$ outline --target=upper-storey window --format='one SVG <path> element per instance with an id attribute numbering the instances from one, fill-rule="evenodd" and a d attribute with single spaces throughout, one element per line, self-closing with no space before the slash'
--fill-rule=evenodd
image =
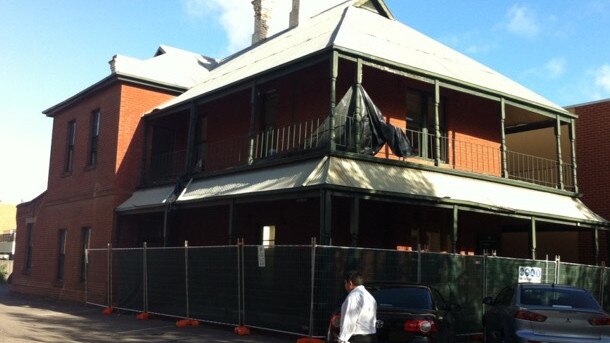
<path id="1" fill-rule="evenodd" d="M 67 134 L 67 142 L 66 155 L 64 167 L 64 172 L 70 172 L 72 171 L 74 155 L 75 142 L 76 126 L 76 121 L 73 120 L 68 123 Z"/>
<path id="2" fill-rule="evenodd" d="M 262 98 L 261 109 L 261 123 L 264 130 L 267 130 L 275 128 L 277 119 L 278 103 L 278 93 L 274 90 L 264 94 Z"/>
<path id="3" fill-rule="evenodd" d="M 98 141 L 100 130 L 100 120 L 101 114 L 99 108 L 91 113 L 91 128 L 90 135 L 89 152 L 88 165 L 92 166 L 97 164 L 98 156 Z"/>
<path id="4" fill-rule="evenodd" d="M 434 94 L 429 93 L 417 90 L 409 90 L 407 93 L 406 119 L 408 132 L 415 152 L 417 156 L 430 159 L 434 158 L 435 130 L 435 107 Z M 442 104 L 439 108 L 439 128 L 441 136 L 446 136 L 445 125 L 445 116 Z M 446 155 L 445 150 L 441 144 L 441 159 L 444 160 Z M 444 140 L 440 140 L 442 144 Z"/>

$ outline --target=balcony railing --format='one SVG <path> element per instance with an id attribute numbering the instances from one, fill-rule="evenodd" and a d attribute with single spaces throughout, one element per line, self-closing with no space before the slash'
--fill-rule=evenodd
<path id="1" fill-rule="evenodd" d="M 186 150 L 178 150 L 173 152 L 154 154 L 156 155 L 151 156 L 148 169 L 145 178 L 147 183 L 156 183 L 174 180 L 179 176 L 183 174 L 186 166 Z"/>
<path id="2" fill-rule="evenodd" d="M 328 117 L 321 117 L 276 128 L 260 131 L 250 137 L 246 135 L 228 138 L 223 140 L 199 144 L 194 151 L 193 172 L 204 171 L 214 171 L 264 160 L 281 158 L 328 146 L 330 139 L 330 121 Z M 453 137 L 441 136 L 439 140 L 440 146 L 439 167 L 500 177 L 502 173 L 502 156 L 499 143 L 472 139 L 457 139 Z M 507 150 L 507 162 L 508 178 L 559 189 L 558 161 Z M 398 160 L 405 160 L 416 163 L 433 164 L 436 152 L 436 138 L 434 134 L 415 130 L 403 130 L 412 145 L 413 155 L 405 158 L 394 155 L 388 147 L 384 146 L 374 157 Z M 154 182 L 174 180 L 185 172 L 186 162 L 186 151 L 182 150 L 176 152 L 154 155 L 151 159 L 147 182 Z M 335 121 L 335 140 L 338 151 L 356 152 L 356 132 L 353 118 L 336 116 Z M 564 189 L 574 190 L 572 164 L 563 163 L 562 168 Z M 361 142 L 361 151 L 367 151 L 366 142 Z"/>

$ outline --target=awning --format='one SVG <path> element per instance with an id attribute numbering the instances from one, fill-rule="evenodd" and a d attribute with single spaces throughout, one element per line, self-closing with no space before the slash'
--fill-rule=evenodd
<path id="1" fill-rule="evenodd" d="M 428 198 L 441 203 L 457 204 L 466 207 L 475 207 L 486 208 L 500 212 L 508 213 L 581 223 L 607 226 L 608 222 L 588 208 L 577 198 L 561 194 L 479 179 L 472 178 L 465 176 L 371 162 L 341 158 L 330 158 L 326 167 L 325 179 L 311 181 L 322 182 L 333 185 L 386 193 L 391 193 L 414 197 Z"/>
<path id="2" fill-rule="evenodd" d="M 220 176 L 194 181 L 187 186 L 177 200 L 178 204 L 182 203 L 209 200 L 221 197 L 252 195 L 273 191 L 285 191 L 294 192 L 310 187 L 332 186 L 380 196 L 385 195 L 419 199 L 440 204 L 457 205 L 461 208 L 483 209 L 495 213 L 541 218 L 552 220 L 603 226 L 609 226 L 607 221 L 593 212 L 577 198 L 555 192 L 550 192 L 460 175 L 375 162 L 336 157 L 325 157 L 320 159 Z"/>
<path id="3" fill-rule="evenodd" d="M 161 187 L 139 190 L 133 193 L 132 196 L 116 208 L 116 212 L 140 211 L 145 210 L 150 210 L 162 207 L 173 192 L 175 186 L 165 186 Z"/>
<path id="4" fill-rule="evenodd" d="M 273 191 L 292 190 L 309 185 L 308 179 L 315 175 L 315 171 L 325 165 L 326 158 L 320 160 L 311 160 L 303 162 L 271 168 L 253 170 L 245 172 L 203 179 L 190 183 L 178 198 L 177 203 L 227 196 L 232 196 Z"/>

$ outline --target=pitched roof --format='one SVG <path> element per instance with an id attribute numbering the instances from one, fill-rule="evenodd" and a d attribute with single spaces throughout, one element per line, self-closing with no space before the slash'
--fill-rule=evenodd
<path id="1" fill-rule="evenodd" d="M 100 81 L 42 112 L 48 116 L 52 116 L 64 108 L 78 101 L 81 97 L 96 91 L 119 79 L 135 81 L 166 88 L 178 92 L 182 92 L 202 82 L 207 76 L 210 70 L 217 65 L 217 61 L 212 58 L 195 53 L 163 45 L 156 50 L 154 57 L 145 60 L 141 60 L 121 55 L 115 55 L 110 62 L 111 74 Z"/>
<path id="2" fill-rule="evenodd" d="M 499 73 L 421 33 L 395 20 L 383 2 L 377 1 L 349 0 L 303 21 L 296 27 L 284 31 L 221 61 L 217 67 L 211 71 L 205 80 L 180 96 L 161 105 L 156 109 L 166 109 L 235 83 L 333 47 L 365 56 L 382 59 L 441 80 L 463 85 L 534 104 L 562 113 L 566 112 L 563 108 Z"/>
<path id="3" fill-rule="evenodd" d="M 153 57 L 145 60 L 141 60 L 121 55 L 115 55 L 110 62 L 112 72 L 119 75 L 129 76 L 144 80 L 149 80 L 177 87 L 190 88 L 203 81 L 207 76 L 210 70 L 216 66 L 217 61 L 211 58 L 195 53 L 167 46 L 161 45 Z"/>

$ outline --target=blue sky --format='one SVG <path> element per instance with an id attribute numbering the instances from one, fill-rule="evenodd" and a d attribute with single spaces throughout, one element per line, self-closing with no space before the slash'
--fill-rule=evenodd
<path id="1" fill-rule="evenodd" d="M 110 72 L 108 62 L 115 53 L 142 59 L 151 58 L 160 43 L 220 58 L 247 46 L 252 32 L 252 8 L 249 0 L 118 0 L 93 1 L 71 0 L 46 1 L 40 0 L 0 0 L 0 41 L 2 48 L 0 55 L 0 143 L 2 162 L 0 169 L 0 202 L 17 203 L 29 200 L 46 190 L 52 125 L 52 119 L 45 117 L 41 112 L 107 76 Z M 496 1 L 470 0 L 432 0 L 428 1 L 386 0 L 387 5 L 399 21 L 481 62 L 562 106 L 610 98 L 610 0 Z M 287 23 L 287 11 L 291 0 L 275 0 L 279 19 L 272 23 L 272 30 L 278 30 Z M 342 0 L 301 0 L 310 12 Z"/>

